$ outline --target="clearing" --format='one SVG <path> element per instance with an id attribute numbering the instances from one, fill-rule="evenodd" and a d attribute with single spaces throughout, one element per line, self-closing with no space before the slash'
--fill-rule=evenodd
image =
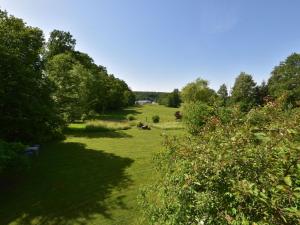
<path id="1" fill-rule="evenodd" d="M 14 184 L 1 191 L 0 199 L 2 203 L 0 210 L 0 224 L 95 224 L 99 225 L 134 224 L 148 224 L 142 220 L 137 201 L 139 189 L 156 177 L 152 160 L 153 154 L 162 150 L 162 133 L 172 134 L 182 134 L 181 124 L 175 121 L 174 113 L 177 109 L 156 105 L 146 105 L 141 107 L 130 108 L 120 112 L 99 117 L 101 123 L 111 123 L 116 122 L 129 124 L 125 120 L 127 114 L 132 114 L 140 121 L 150 123 L 153 115 L 160 115 L 161 122 L 150 130 L 140 130 L 135 127 L 125 130 L 97 131 L 89 132 L 85 130 L 80 130 L 84 124 L 71 124 L 71 128 L 76 128 L 67 133 L 64 141 L 50 143 L 42 147 L 40 155 L 34 159 L 31 169 Z"/>

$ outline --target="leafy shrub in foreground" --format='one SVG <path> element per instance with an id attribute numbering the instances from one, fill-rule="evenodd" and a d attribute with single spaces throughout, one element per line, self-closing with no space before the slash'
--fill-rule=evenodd
<path id="1" fill-rule="evenodd" d="M 199 132 L 205 124 L 209 118 L 213 115 L 213 108 L 202 102 L 196 102 L 194 103 L 188 103 L 184 105 L 183 112 L 183 121 L 186 126 L 188 131 L 192 134 L 195 134 Z"/>
<path id="2" fill-rule="evenodd" d="M 152 224 L 211 224 L 215 225 L 232 224 L 258 225 L 267 224 L 277 225 L 286 224 L 292 225 L 299 224 L 300 218 L 300 126 L 300 110 L 283 111 L 275 105 L 268 104 L 265 108 L 254 110 L 247 115 L 248 119 L 237 123 L 222 124 L 219 120 L 214 120 L 217 125 L 212 130 L 210 122 L 206 124 L 197 137 L 190 137 L 182 139 L 167 137 L 164 142 L 168 150 L 157 157 L 157 164 L 162 175 L 153 186 L 145 190 L 141 196 L 141 202 L 145 212 Z M 260 118 L 258 123 L 253 123 L 253 118 Z"/>

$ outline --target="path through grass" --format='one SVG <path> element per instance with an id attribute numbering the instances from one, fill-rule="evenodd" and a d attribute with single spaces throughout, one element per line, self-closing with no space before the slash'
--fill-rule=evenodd
<path id="1" fill-rule="evenodd" d="M 167 132 L 171 134 L 178 134 L 184 132 L 180 130 L 170 130 L 166 131 L 156 128 L 149 131 L 138 130 L 134 127 L 128 130 L 93 132 L 75 132 L 69 133 L 65 141 L 48 144 L 43 147 L 40 155 L 35 159 L 31 170 L 16 183 L 6 190 L 1 190 L 0 224 L 95 224 L 99 225 L 136 224 L 146 224 L 146 221 L 142 221 L 136 198 L 139 192 L 139 188 L 156 178 L 153 168 L 152 159 L 153 154 L 161 150 L 162 132 Z M 118 114 L 105 115 L 101 119 L 118 120 L 126 118 L 126 113 L 135 114 L 138 119 L 143 121 L 147 118 L 151 118 L 153 113 L 161 116 L 161 123 L 174 121 L 174 114 L 176 110 L 160 106 L 145 106 L 137 108 L 133 108 Z"/>

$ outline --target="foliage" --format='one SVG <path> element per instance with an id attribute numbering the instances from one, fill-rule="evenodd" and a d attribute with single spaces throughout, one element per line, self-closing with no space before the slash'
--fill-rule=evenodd
<path id="1" fill-rule="evenodd" d="M 54 56 L 60 54 L 74 51 L 76 43 L 76 41 L 70 33 L 71 32 L 67 32 L 58 30 L 53 30 L 50 34 L 50 36 L 46 46 L 47 48 L 46 57 L 49 59 Z"/>
<path id="2" fill-rule="evenodd" d="M 160 119 L 161 118 L 157 115 L 154 115 L 152 118 L 152 122 L 155 123 L 159 123 Z"/>
<path id="3" fill-rule="evenodd" d="M 167 151 L 160 154 L 157 158 L 157 165 L 162 177 L 142 192 L 141 203 L 149 220 L 154 224 L 242 224 L 249 225 L 256 224 L 289 225 L 298 224 L 300 219 L 299 209 L 300 205 L 300 126 L 300 113 L 299 109 L 283 111 L 282 106 L 277 103 L 268 103 L 265 107 L 252 109 L 246 117 L 235 118 L 228 123 L 223 123 L 214 117 L 205 125 L 196 137 L 177 138 L 166 137 L 165 144 Z"/>
<path id="4" fill-rule="evenodd" d="M 43 62 L 41 56 L 42 50 L 44 43 L 43 33 L 40 29 L 27 26 L 23 21 L 12 16 L 8 16 L 6 12 L 0 11 L 0 116 L 0 138 L 11 141 L 21 141 L 25 142 L 40 141 L 51 139 L 60 129 L 62 122 L 60 118 L 56 115 L 56 108 L 51 97 L 53 90 L 53 84 L 43 73 Z"/>
<path id="5" fill-rule="evenodd" d="M 256 87 L 256 100 L 257 104 L 261 106 L 265 104 L 267 101 L 268 103 L 269 94 L 268 90 L 268 86 L 266 84 L 264 80 L 261 84 Z"/>
<path id="6" fill-rule="evenodd" d="M 162 92 L 153 92 L 139 91 L 135 91 L 134 93 L 136 97 L 136 100 L 149 100 L 157 102 L 159 102 L 161 98 L 167 97 L 166 96 L 170 93 Z"/>
<path id="7" fill-rule="evenodd" d="M 139 128 L 140 128 L 145 125 L 140 121 L 138 121 L 136 126 Z"/>
<path id="8" fill-rule="evenodd" d="M 166 106 L 171 107 L 172 107 L 176 108 L 180 106 L 181 102 L 180 95 L 179 96 L 179 91 L 178 89 L 174 89 L 173 92 L 168 95 L 168 105 Z"/>
<path id="9" fill-rule="evenodd" d="M 53 97 L 58 108 L 60 113 L 67 122 L 73 121 L 76 119 L 80 119 L 84 111 L 84 105 L 83 93 L 85 90 L 87 80 L 90 75 L 88 70 L 81 65 L 72 55 L 72 53 L 64 53 L 53 56 L 47 63 L 47 75 L 55 85 L 55 92 Z"/>
<path id="10" fill-rule="evenodd" d="M 218 95 L 221 102 L 221 105 L 224 106 L 226 105 L 228 98 L 229 97 L 228 94 L 227 86 L 224 84 L 222 84 L 217 92 Z"/>
<path id="11" fill-rule="evenodd" d="M 176 121 L 180 121 L 182 119 L 182 115 L 180 111 L 176 111 L 174 115 L 176 119 Z"/>
<path id="12" fill-rule="evenodd" d="M 253 80 L 252 76 L 243 72 L 236 78 L 232 91 L 231 98 L 231 99 L 233 103 L 237 103 L 242 111 L 249 111 L 252 107 L 256 105 L 256 93 L 257 95 L 256 88 L 256 84 Z"/>
<path id="13" fill-rule="evenodd" d="M 135 115 L 130 114 L 128 115 L 127 116 L 127 120 L 132 121 L 136 119 L 134 116 Z"/>
<path id="14" fill-rule="evenodd" d="M 209 88 L 208 86 L 208 82 L 205 80 L 198 78 L 197 80 L 188 84 L 182 89 L 181 94 L 183 102 L 189 103 L 194 102 L 204 102 L 204 103 L 212 105 L 214 102 L 217 95 L 216 95 L 215 91 Z"/>
<path id="15" fill-rule="evenodd" d="M 293 53 L 295 54 L 290 55 L 286 60 L 280 63 L 280 65 L 276 66 L 272 72 L 270 79 L 268 81 L 268 88 L 270 93 L 273 97 L 277 98 L 285 94 L 287 95 L 287 104 L 290 103 L 296 105 L 298 100 L 299 102 L 300 100 L 300 54 Z"/>
<path id="16" fill-rule="evenodd" d="M 0 140 L 0 175 L 7 173 L 16 172 L 20 172 L 25 169 L 29 167 L 29 161 L 28 159 L 24 154 L 25 145 L 18 143 L 8 143 L 2 140 Z"/>
<path id="17" fill-rule="evenodd" d="M 192 134 L 195 134 L 199 132 L 206 123 L 209 117 L 210 118 L 213 114 L 213 108 L 210 106 L 202 102 L 194 102 L 190 103 L 185 103 L 183 109 L 183 121 L 186 126 L 187 130 Z"/>

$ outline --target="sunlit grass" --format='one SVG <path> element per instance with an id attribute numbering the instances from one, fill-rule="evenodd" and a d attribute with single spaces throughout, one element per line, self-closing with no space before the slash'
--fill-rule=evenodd
<path id="1" fill-rule="evenodd" d="M 39 224 L 52 225 L 56 224 L 73 225 L 85 224 L 116 225 L 135 225 L 140 224 L 147 225 L 147 221 L 142 221 L 141 210 L 137 200 L 141 188 L 155 180 L 156 174 L 152 160 L 154 154 L 164 150 L 162 145 L 163 139 L 163 133 L 169 135 L 179 135 L 184 133 L 184 129 L 177 129 L 181 123 L 175 122 L 174 112 L 179 110 L 162 106 L 151 105 L 140 107 L 134 107 L 106 116 L 101 120 L 92 120 L 80 123 L 71 123 L 65 132 L 66 140 L 42 145 L 40 155 L 34 159 L 32 168 L 22 181 L 11 188 L 5 193 L 0 193 L 2 204 L 0 208 L 0 224 Z M 141 130 L 133 126 L 139 121 L 146 122 L 146 118 L 151 119 L 153 115 L 160 115 L 161 121 L 149 130 Z M 130 113 L 137 118 L 133 121 L 128 121 L 125 116 Z M 149 123 L 152 127 L 151 120 Z"/>
<path id="2" fill-rule="evenodd" d="M 126 130 L 131 128 L 131 123 L 127 122 L 119 122 L 109 121 L 93 120 L 89 120 L 91 121 L 87 121 L 84 123 L 73 123 L 68 126 L 66 130 L 69 131 L 73 131 L 92 132 L 102 132 L 109 131 Z"/>

